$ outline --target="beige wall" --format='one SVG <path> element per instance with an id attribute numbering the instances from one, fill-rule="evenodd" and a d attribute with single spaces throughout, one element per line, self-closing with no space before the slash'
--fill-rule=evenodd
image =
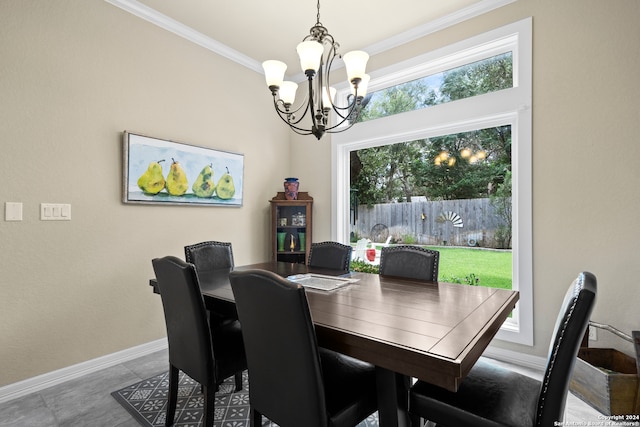
<path id="1" fill-rule="evenodd" d="M 232 241 L 238 265 L 268 258 L 268 200 L 280 189 L 283 176 L 299 176 L 302 190 L 314 196 L 314 241 L 330 239 L 331 165 L 329 138 L 292 137 L 271 111 L 271 101 L 261 76 L 113 7 L 102 0 L 1 0 L 0 5 L 0 113 L 1 169 L 0 202 L 23 202 L 23 222 L 0 222 L 0 344 L 1 386 L 161 338 L 165 333 L 160 300 L 151 294 L 147 282 L 152 273 L 150 259 L 168 254 L 182 256 L 183 245 L 209 239 Z M 640 298 L 635 282 L 640 273 L 636 247 L 640 232 L 634 217 L 640 206 L 638 169 L 640 125 L 637 76 L 640 44 L 640 4 L 635 0 L 523 0 L 371 59 L 372 70 L 533 15 L 534 46 L 533 137 L 533 178 L 535 347 L 498 344 L 513 350 L 544 357 L 557 308 L 568 284 L 580 270 L 591 270 L 599 277 L 600 295 L 593 319 L 625 330 L 640 329 L 636 313 Z M 126 130 L 245 154 L 245 204 L 240 208 L 162 207 L 121 204 L 121 131 Z M 72 204 L 71 222 L 39 222 L 40 202 Z M 597 345 L 608 345 L 605 332 Z"/>
<path id="2" fill-rule="evenodd" d="M 528 17 L 533 17 L 533 237 L 534 347 L 497 342 L 498 347 L 545 357 L 557 312 L 569 283 L 583 270 L 592 271 L 599 278 L 599 294 L 592 320 L 612 325 L 628 333 L 640 329 L 640 321 L 637 313 L 640 302 L 638 248 L 640 229 L 636 217 L 640 207 L 640 138 L 640 87 L 638 80 L 640 41 L 640 3 L 636 0 L 572 0 L 559 2 L 552 0 L 520 0 L 515 3 L 469 21 L 436 33 L 370 59 L 368 69 L 374 70 Z M 301 175 L 330 170 L 330 157 L 315 152 L 317 145 L 313 137 L 306 142 L 292 144 L 292 159 L 312 159 L 307 162 L 297 160 L 290 168 Z M 607 332 L 599 331 L 599 340 L 591 346 L 615 347 L 632 355 L 632 346 Z M 329 178 L 309 183 L 311 193 L 330 196 Z"/>
<path id="3" fill-rule="evenodd" d="M 0 386 L 159 339 L 166 335 L 160 300 L 152 294 L 147 281 L 153 274 L 150 259 L 169 254 L 183 257 L 183 245 L 212 239 L 232 242 L 238 265 L 266 259 L 269 253 L 269 199 L 282 189 L 283 178 L 289 175 L 289 131 L 273 117 L 270 95 L 262 76 L 129 14 L 101 0 L 1 0 L 0 5 L 0 135 L 4 182 L 0 187 L 0 202 L 23 202 L 25 219 L 21 222 L 0 221 L 0 369 Z M 245 154 L 244 204 L 242 208 L 198 207 L 167 207 L 128 205 L 121 203 L 121 134 L 124 129 L 153 136 Z M 71 203 L 73 216 L 70 222 L 39 221 L 39 203 Z"/>

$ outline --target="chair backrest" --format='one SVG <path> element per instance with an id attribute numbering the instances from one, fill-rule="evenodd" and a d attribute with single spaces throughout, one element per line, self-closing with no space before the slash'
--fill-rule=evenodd
<path id="1" fill-rule="evenodd" d="M 199 284 L 195 267 L 176 257 L 168 256 L 152 261 L 163 306 L 167 331 L 170 364 L 181 370 L 195 380 L 205 385 L 213 374 L 213 355 L 212 344 L 207 315 Z"/>
<path id="2" fill-rule="evenodd" d="M 369 239 L 363 238 L 356 242 L 356 246 L 354 250 L 353 249 L 354 258 L 357 259 L 364 260 L 366 257 L 366 250 L 369 244 Z"/>
<path id="3" fill-rule="evenodd" d="M 434 282 L 438 281 L 439 256 L 439 252 L 421 247 L 410 245 L 401 245 L 397 246 L 385 247 L 381 249 L 379 273 L 383 276 L 392 276 Z"/>
<path id="4" fill-rule="evenodd" d="M 566 294 L 556 321 L 554 333 L 551 340 L 546 370 L 542 381 L 541 390 L 538 402 L 536 421 L 536 426 L 550 426 L 562 419 L 570 380 L 579 348 L 587 327 L 595 303 L 597 291 L 597 284 L 596 277 L 588 272 L 582 272 L 572 283 Z"/>
<path id="5" fill-rule="evenodd" d="M 324 426 L 328 423 L 320 359 L 313 325 L 304 288 L 268 271 L 260 270 L 231 271 L 230 279 L 243 332 L 249 375 L 249 389 L 251 406 L 277 424 L 287 426 L 296 425 L 308 427 Z"/>
<path id="6" fill-rule="evenodd" d="M 346 273 L 350 271 L 350 265 L 352 249 L 351 245 L 346 245 L 336 242 L 326 241 L 328 242 L 312 243 L 311 245 L 308 262 L 308 266 L 311 267 L 323 268 L 342 271 Z"/>
<path id="7" fill-rule="evenodd" d="M 188 263 L 194 264 L 198 272 L 210 271 L 218 269 L 233 268 L 234 262 L 231 243 L 227 242 L 209 241 L 205 241 L 197 244 L 185 246 L 185 258 Z"/>

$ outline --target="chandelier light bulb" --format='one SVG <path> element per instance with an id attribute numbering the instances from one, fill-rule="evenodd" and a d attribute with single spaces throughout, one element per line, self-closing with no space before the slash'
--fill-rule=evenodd
<path id="1" fill-rule="evenodd" d="M 330 108 L 334 101 L 336 93 L 336 89 L 333 87 L 329 87 L 327 93 L 327 88 L 323 87 L 322 93 L 323 101 L 323 105 L 325 109 L 326 109 Z"/>
<path id="2" fill-rule="evenodd" d="M 358 83 L 357 88 L 357 96 L 363 98 L 367 95 L 368 84 L 370 80 L 370 75 L 366 74 L 364 74 L 361 81 Z M 356 89 L 355 85 L 351 85 L 351 92 L 355 97 L 356 93 Z"/>
<path id="3" fill-rule="evenodd" d="M 343 58 L 347 72 L 348 81 L 351 83 L 358 82 L 363 78 L 365 74 L 366 66 L 369 56 L 366 52 L 362 51 L 352 51 L 345 54 Z"/>
<path id="4" fill-rule="evenodd" d="M 323 53 L 324 53 L 324 48 L 322 44 L 316 41 L 310 40 L 299 43 L 296 50 L 300 58 L 300 62 L 302 70 L 305 74 L 312 70 L 314 75 L 318 71 Z"/>
<path id="5" fill-rule="evenodd" d="M 284 79 L 285 72 L 288 66 L 283 62 L 275 60 L 267 60 L 262 63 L 263 68 L 265 73 L 265 77 L 267 85 L 270 89 L 277 88 L 281 87 Z"/>
<path id="6" fill-rule="evenodd" d="M 285 105 L 290 105 L 294 103 L 295 99 L 296 92 L 298 87 L 297 83 L 290 81 L 283 81 L 282 85 L 281 85 L 279 93 L 280 93 L 280 98 Z"/>

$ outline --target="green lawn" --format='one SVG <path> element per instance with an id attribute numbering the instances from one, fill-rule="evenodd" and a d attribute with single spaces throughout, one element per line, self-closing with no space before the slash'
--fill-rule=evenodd
<path id="1" fill-rule="evenodd" d="M 460 247 L 440 247 L 427 247 L 440 252 L 439 270 L 438 281 L 468 284 L 476 284 L 483 286 L 508 289 L 512 289 L 512 251 L 502 251 Z M 373 266 L 362 263 L 352 263 L 352 270 L 377 273 L 377 266 Z"/>
<path id="2" fill-rule="evenodd" d="M 430 247 L 428 248 L 440 251 L 439 272 L 439 281 L 452 282 L 469 283 L 473 276 L 480 281 L 477 283 L 482 286 L 511 289 L 512 285 L 512 255 L 511 251 L 500 251 L 458 247 Z"/>

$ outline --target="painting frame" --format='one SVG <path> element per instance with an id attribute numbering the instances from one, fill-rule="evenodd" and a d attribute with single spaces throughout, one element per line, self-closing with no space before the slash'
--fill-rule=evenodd
<path id="1" fill-rule="evenodd" d="M 244 154 L 226 151 L 159 138 L 124 130 L 122 144 L 123 149 L 122 200 L 124 204 L 241 207 L 243 203 Z"/>

